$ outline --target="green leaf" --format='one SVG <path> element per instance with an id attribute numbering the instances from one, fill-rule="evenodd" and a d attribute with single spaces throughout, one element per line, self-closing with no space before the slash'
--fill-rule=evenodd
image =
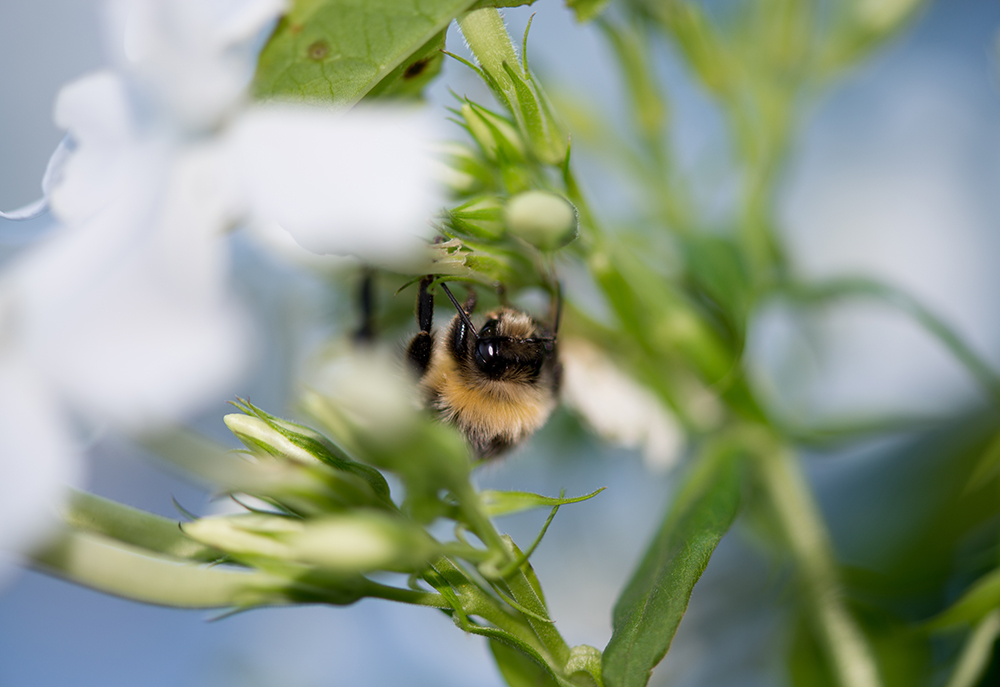
<path id="1" fill-rule="evenodd" d="M 736 451 L 723 449 L 709 452 L 702 456 L 696 469 L 688 475 L 642 561 L 616 603 L 613 614 L 613 635 L 603 655 L 603 678 L 608 687 L 641 687 L 647 684 L 652 670 L 665 655 L 685 611 L 694 586 L 704 570 L 714 549 L 735 518 L 741 499 L 741 462 Z"/>
<path id="2" fill-rule="evenodd" d="M 491 647 L 496 644 L 500 644 L 523 657 L 525 661 L 533 662 L 550 682 L 518 683 L 510 683 L 514 685 L 528 684 L 535 685 L 541 685 L 554 684 L 560 687 L 573 687 L 570 683 L 558 676 L 552 669 L 541 654 L 531 646 L 510 632 L 490 627 L 485 627 L 471 624 L 466 628 L 470 633 L 488 637 L 491 641 Z M 504 667 L 511 668 L 512 666 L 509 662 L 500 668 L 506 679 L 507 673 L 503 671 Z M 519 672 L 518 677 L 527 677 L 528 672 Z M 526 664 L 522 660 L 519 667 L 523 668 Z"/>
<path id="3" fill-rule="evenodd" d="M 976 624 L 994 609 L 1000 608 L 1000 569 L 995 569 L 978 580 L 950 607 L 927 623 L 927 628 L 934 630 L 964 623 Z"/>
<path id="4" fill-rule="evenodd" d="M 587 645 L 578 645 L 571 648 L 570 657 L 566 664 L 565 671 L 575 683 L 583 685 L 593 685 L 597 687 L 604 687 L 602 672 L 602 654 L 597 648 Z"/>
<path id="5" fill-rule="evenodd" d="M 548 497 L 533 493 L 527 492 L 485 490 L 479 493 L 490 516 L 495 517 L 524 511 L 536 508 L 570 504 L 584 501 L 594 497 L 606 488 L 603 487 L 595 491 L 582 496 L 569 498 Z"/>
<path id="6" fill-rule="evenodd" d="M 700 299 L 709 301 L 715 306 L 710 308 L 710 313 L 724 320 L 726 325 L 733 330 L 732 334 L 742 341 L 745 317 L 749 309 L 752 290 L 749 270 L 737 245 L 731 238 L 698 232 L 684 236 L 682 242 L 689 287 Z"/>
<path id="7" fill-rule="evenodd" d="M 537 0 L 479 0 L 471 9 L 496 8 L 509 8 L 532 5 Z"/>
<path id="8" fill-rule="evenodd" d="M 566 5 L 575 12 L 577 21 L 582 23 L 589 21 L 599 15 L 609 3 L 610 0 L 566 0 Z"/>
<path id="9" fill-rule="evenodd" d="M 378 92 L 382 94 L 410 94 L 435 67 L 433 57 L 414 73 L 415 65 L 429 56 L 451 20 L 474 4 L 473 0 L 314 0 L 295 0 L 290 11 L 280 22 L 261 54 L 255 79 L 254 90 L 259 98 L 302 99 L 329 102 L 339 105 L 353 105 L 387 78 L 391 81 Z M 409 69 L 413 79 L 406 78 Z"/>
<path id="10" fill-rule="evenodd" d="M 510 687 L 553 687 L 558 684 L 553 678 L 550 671 L 539 665 L 537 661 L 518 650 L 498 641 L 490 640 L 489 645 L 499 669 L 504 679 Z"/>
<path id="11" fill-rule="evenodd" d="M 979 460 L 966 486 L 966 491 L 972 491 L 980 489 L 995 480 L 1000 473 L 1000 434 L 988 446 Z"/>
<path id="12" fill-rule="evenodd" d="M 446 30 L 438 34 L 380 81 L 366 94 L 368 98 L 384 98 L 415 99 L 420 97 L 423 89 L 439 74 L 443 64 Z"/>

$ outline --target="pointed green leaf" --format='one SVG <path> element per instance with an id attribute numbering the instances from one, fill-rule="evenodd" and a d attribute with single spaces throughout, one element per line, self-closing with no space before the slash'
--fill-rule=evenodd
<path id="1" fill-rule="evenodd" d="M 510 684 L 515 685 L 527 684 L 540 685 L 556 684 L 562 687 L 573 687 L 570 683 L 558 676 L 540 653 L 528 644 L 511 633 L 496 628 L 471 625 L 467 628 L 470 633 L 488 637 L 491 641 L 491 647 L 496 644 L 502 645 L 510 651 L 518 654 L 536 665 L 541 673 L 545 675 L 549 682 L 544 681 L 531 683 L 516 682 Z M 518 661 L 520 670 L 516 677 L 526 677 L 528 674 L 525 661 Z M 509 662 L 500 667 L 506 679 L 507 675 L 503 668 L 512 668 L 513 663 Z"/>
<path id="2" fill-rule="evenodd" d="M 280 22 L 261 54 L 255 79 L 255 93 L 262 98 L 303 99 L 345 105 L 354 104 L 384 80 L 391 79 L 381 92 L 407 92 L 399 80 L 407 81 L 406 71 L 430 55 L 435 41 L 454 17 L 474 4 L 473 0 L 304 0 L 295 0 L 290 11 Z M 411 74 L 415 82 L 425 75 L 436 57 Z"/>
<path id="3" fill-rule="evenodd" d="M 652 670 L 666 653 L 687 606 L 693 588 L 707 565 L 712 552 L 735 518 L 740 503 L 741 485 L 739 456 L 733 450 L 718 450 L 701 456 L 699 465 L 686 479 L 640 564 L 616 604 L 613 613 L 613 635 L 603 655 L 603 677 L 607 687 L 641 687 L 647 684 Z"/>
<path id="4" fill-rule="evenodd" d="M 368 98 L 383 98 L 414 99 L 419 98 L 423 90 L 440 72 L 443 65 L 446 31 L 442 31 L 381 80 L 367 94 Z"/>
<path id="5" fill-rule="evenodd" d="M 533 493 L 527 492 L 485 490 L 479 493 L 490 516 L 495 517 L 524 511 L 536 508 L 557 506 L 581 502 L 594 497 L 606 488 L 601 488 L 583 496 L 562 498 L 556 497 L 548 497 Z"/>
<path id="6" fill-rule="evenodd" d="M 558 684 L 553 678 L 550 671 L 545 669 L 534 660 L 518 650 L 498 641 L 490 641 L 489 646 L 499 669 L 506 683 L 512 687 L 553 687 Z"/>

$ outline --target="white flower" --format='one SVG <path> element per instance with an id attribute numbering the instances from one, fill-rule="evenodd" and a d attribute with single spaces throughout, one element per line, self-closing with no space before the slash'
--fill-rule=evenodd
<path id="1" fill-rule="evenodd" d="M 241 224 L 283 224 L 302 245 L 321 253 L 347 253 L 396 263 L 409 257 L 436 204 L 426 132 L 416 117 L 406 113 L 334 113 L 309 106 L 249 105 L 246 92 L 264 36 L 284 6 L 283 0 L 114 0 L 107 4 L 114 69 L 82 78 L 62 89 L 56 107 L 56 122 L 69 132 L 46 172 L 44 202 L 19 213 L 22 217 L 47 205 L 62 227 L 0 273 L 0 522 L 0 549 L 24 549 L 40 531 L 39 517 L 56 509 L 65 484 L 74 482 L 80 465 L 71 430 L 74 419 L 133 432 L 179 419 L 206 401 L 228 395 L 250 355 L 247 322 L 229 290 L 225 231 Z"/>
<path id="2" fill-rule="evenodd" d="M 571 339 L 560 343 L 560 356 L 564 369 L 562 392 L 564 402 L 580 414 L 598 434 L 625 447 L 641 449 L 648 465 L 655 470 L 665 470 L 674 465 L 679 457 L 684 441 L 683 431 L 672 414 L 652 393 L 621 370 L 597 348 L 582 340 Z"/>

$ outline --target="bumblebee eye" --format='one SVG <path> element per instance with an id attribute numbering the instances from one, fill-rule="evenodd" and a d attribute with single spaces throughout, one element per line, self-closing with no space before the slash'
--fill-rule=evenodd
<path id="1" fill-rule="evenodd" d="M 475 360 L 478 367 L 484 372 L 489 375 L 494 375 L 503 371 L 506 365 L 506 361 L 502 358 L 502 349 L 501 342 L 495 338 L 479 339 L 476 347 Z"/>

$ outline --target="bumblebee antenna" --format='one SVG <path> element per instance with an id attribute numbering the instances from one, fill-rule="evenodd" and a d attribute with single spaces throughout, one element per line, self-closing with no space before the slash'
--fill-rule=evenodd
<path id="1" fill-rule="evenodd" d="M 453 304 L 462 320 L 471 332 L 474 338 L 479 339 L 478 334 L 468 315 L 449 289 L 443 282 L 439 284 Z"/>

